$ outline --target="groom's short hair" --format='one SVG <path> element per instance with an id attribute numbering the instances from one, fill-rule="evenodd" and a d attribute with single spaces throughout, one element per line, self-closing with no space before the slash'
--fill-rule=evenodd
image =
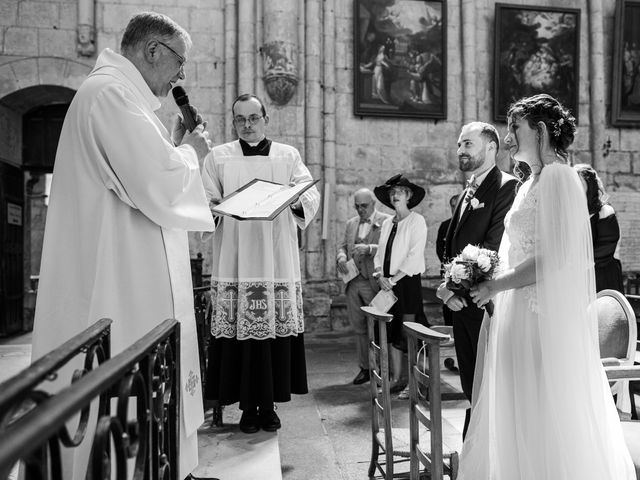
<path id="1" fill-rule="evenodd" d="M 499 150 L 500 146 L 500 142 L 498 133 L 496 128 L 492 125 L 484 122 L 480 122 L 482 126 L 480 134 L 487 142 L 494 142 L 496 145 L 496 154 Z"/>
<path id="2" fill-rule="evenodd" d="M 475 121 L 468 124 L 463 127 L 475 129 L 479 129 L 479 133 L 482 138 L 487 142 L 494 142 L 496 146 L 496 153 L 499 151 L 500 145 L 499 135 L 497 129 L 492 125 L 488 123 L 479 121 Z"/>

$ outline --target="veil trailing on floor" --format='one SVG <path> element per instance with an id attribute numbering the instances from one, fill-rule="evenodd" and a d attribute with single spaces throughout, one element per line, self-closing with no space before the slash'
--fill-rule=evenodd
<path id="1" fill-rule="evenodd" d="M 537 478 L 610 480 L 635 479 L 635 471 L 625 443 L 618 416 L 599 356 L 595 285 L 591 231 L 584 191 L 576 172 L 568 165 L 556 163 L 545 166 L 538 181 L 537 204 L 535 216 L 535 237 L 536 299 L 533 313 L 518 315 L 526 309 L 513 304 L 525 297 L 517 297 L 514 290 L 502 292 L 495 299 L 496 308 L 492 320 L 485 316 L 479 347 L 479 354 L 474 385 L 473 411 L 469 433 L 463 448 L 461 471 L 477 467 L 475 479 L 506 479 L 503 472 L 510 472 L 508 480 Z M 507 343 L 515 328 L 526 331 L 531 340 L 527 352 L 510 352 Z M 507 259 L 511 244 L 506 233 L 500 248 L 501 259 Z M 506 368 L 502 362 L 509 358 L 520 362 L 517 368 Z M 514 425 L 504 424 L 505 410 L 515 417 Z M 507 405 L 512 398 L 517 398 L 521 405 Z M 505 315 L 512 320 L 510 325 L 504 326 Z M 519 390 L 516 394 L 502 388 Z M 520 321 L 534 324 L 522 325 Z"/>
<path id="2" fill-rule="evenodd" d="M 561 164 L 553 164 L 544 168 L 540 178 L 538 207 L 536 217 L 536 253 L 537 293 L 539 310 L 538 321 L 541 351 L 540 375 L 542 392 L 540 416 L 544 425 L 543 436 L 553 438 L 553 442 L 546 443 L 545 457 L 557 459 L 549 464 L 548 478 L 576 478 L 615 479 L 634 478 L 633 467 L 624 440 L 618 416 L 600 359 L 599 351 L 594 266 L 591 229 L 584 191 L 577 174 L 571 167 Z"/>

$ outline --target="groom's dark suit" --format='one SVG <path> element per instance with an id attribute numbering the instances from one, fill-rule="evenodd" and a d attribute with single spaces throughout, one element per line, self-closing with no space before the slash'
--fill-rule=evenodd
<path id="1" fill-rule="evenodd" d="M 504 229 L 504 219 L 515 198 L 517 180 L 512 176 L 501 171 L 497 167 L 493 167 L 476 190 L 474 197 L 478 201 L 468 205 L 460 218 L 460 210 L 464 204 L 465 191 L 460 197 L 448 229 L 445 242 L 445 258 L 450 259 L 456 256 L 469 244 L 498 251 Z M 478 339 L 484 311 L 476 307 L 474 303 L 469 302 L 468 306 L 459 311 L 452 313 L 456 353 L 458 361 L 462 388 L 466 397 L 471 401 L 472 390 Z M 463 435 L 466 434 L 470 413 L 467 409 Z"/>

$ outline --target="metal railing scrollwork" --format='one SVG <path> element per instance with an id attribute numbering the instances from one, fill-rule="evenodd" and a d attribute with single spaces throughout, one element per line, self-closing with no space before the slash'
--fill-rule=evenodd
<path id="1" fill-rule="evenodd" d="M 28 479 L 62 480 L 70 477 L 70 472 L 63 470 L 63 457 L 73 451 L 88 458 L 87 479 L 176 479 L 179 449 L 179 420 L 178 409 L 180 402 L 178 383 L 179 361 L 179 324 L 175 319 L 165 321 L 124 351 L 80 375 L 75 375 L 72 384 L 53 394 L 46 396 L 31 409 L 2 424 L 0 432 L 0 479 L 5 479 L 16 463 L 22 461 Z M 81 420 L 75 434 L 69 435 L 67 423 L 79 415 Z M 89 411 L 97 408 L 97 421 L 88 424 Z M 130 459 L 133 466 L 133 475 L 127 472 Z M 35 364 L 25 370 L 28 375 Z M 59 355 L 58 349 L 49 355 Z"/>

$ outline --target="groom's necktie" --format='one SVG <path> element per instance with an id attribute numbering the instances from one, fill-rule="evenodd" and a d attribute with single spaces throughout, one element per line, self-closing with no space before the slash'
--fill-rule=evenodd
<path id="1" fill-rule="evenodd" d="M 462 205 L 461 206 L 459 214 L 460 219 L 468 207 L 471 200 L 474 196 L 479 186 L 475 181 L 475 174 L 472 174 L 467 182 Z"/>

